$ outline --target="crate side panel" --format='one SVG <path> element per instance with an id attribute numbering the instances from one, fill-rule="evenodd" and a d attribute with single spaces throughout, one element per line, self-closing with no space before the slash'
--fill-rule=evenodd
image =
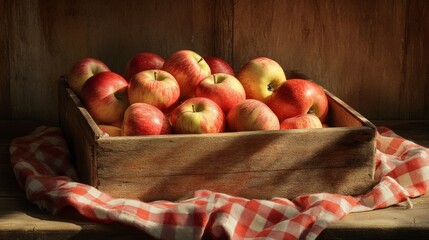
<path id="1" fill-rule="evenodd" d="M 81 182 L 95 186 L 97 182 L 96 162 L 94 151 L 96 137 L 90 125 L 87 120 L 88 116 L 85 117 L 86 111 L 82 110 L 82 106 L 79 105 L 77 97 L 66 87 L 65 79 L 62 77 L 59 81 L 59 114 L 60 126 L 64 134 L 67 141 L 76 165 Z"/>
<path id="2" fill-rule="evenodd" d="M 105 138 L 99 141 L 97 147 L 98 173 L 101 178 L 115 178 L 127 176 L 155 176 L 232 173 L 252 171 L 272 171 L 281 170 L 345 168 L 350 167 L 362 167 L 373 168 L 374 132 L 369 128 L 361 128 L 331 128 L 308 130 L 292 130 L 264 132 L 246 132 L 226 134 L 173 136 L 142 138 Z"/>
<path id="3" fill-rule="evenodd" d="M 328 115 L 328 125 L 335 127 L 355 127 L 366 126 L 375 129 L 375 126 L 367 119 L 340 99 L 325 89 L 328 99 L 329 106 Z"/>
<path id="4" fill-rule="evenodd" d="M 162 200 L 171 200 L 173 201 L 192 197 L 193 193 L 198 190 L 209 190 L 252 199 L 270 199 L 274 197 L 285 197 L 291 199 L 298 196 L 306 194 L 324 192 L 335 193 L 347 195 L 356 195 L 363 194 L 369 191 L 374 183 L 370 180 L 371 170 L 366 167 L 358 167 L 354 168 L 312 169 L 285 170 L 281 171 L 248 172 L 223 174 L 186 175 L 141 177 L 107 178 L 100 178 L 100 183 L 99 188 L 115 197 L 121 197 L 136 198 L 145 201 Z"/>

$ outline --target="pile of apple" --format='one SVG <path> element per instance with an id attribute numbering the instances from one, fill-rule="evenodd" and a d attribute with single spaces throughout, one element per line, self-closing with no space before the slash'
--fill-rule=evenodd
<path id="1" fill-rule="evenodd" d="M 243 65 L 236 77 L 230 65 L 222 59 L 211 56 L 203 57 L 191 50 L 180 50 L 165 59 L 155 53 L 143 52 L 132 57 L 126 65 L 124 76 L 113 72 L 102 62 L 93 58 L 84 58 L 74 64 L 67 78 L 68 85 L 76 94 L 102 131 L 112 136 L 155 135 L 176 133 L 177 134 L 214 133 L 237 131 L 275 130 L 297 128 L 322 128 L 326 119 L 328 110 L 328 100 L 322 87 L 310 80 L 298 79 L 286 79 L 285 73 L 281 66 L 274 60 L 264 57 L 256 58 Z"/>

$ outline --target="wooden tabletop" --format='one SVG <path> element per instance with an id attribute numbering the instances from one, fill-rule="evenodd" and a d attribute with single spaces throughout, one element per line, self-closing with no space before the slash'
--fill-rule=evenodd
<path id="1" fill-rule="evenodd" d="M 0 121 L 0 239 L 147 239 L 146 235 L 131 227 L 118 224 L 103 224 L 92 222 L 82 217 L 72 209 L 66 209 L 55 216 L 41 210 L 27 201 L 24 192 L 18 185 L 13 174 L 9 160 L 9 143 L 15 137 L 24 135 L 39 125 L 31 121 Z M 349 214 L 343 219 L 332 224 L 322 232 L 318 239 L 377 239 L 428 239 L 429 233 L 429 194 L 411 200 L 414 208 L 408 208 L 408 204 L 402 204 L 384 209 L 367 212 Z M 398 134 L 429 148 L 429 120 L 422 121 L 371 121 L 378 126 L 388 126 Z"/>

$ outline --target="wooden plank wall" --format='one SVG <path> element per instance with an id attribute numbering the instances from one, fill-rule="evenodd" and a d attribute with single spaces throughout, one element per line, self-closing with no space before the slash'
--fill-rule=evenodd
<path id="1" fill-rule="evenodd" d="M 181 0 L 177 1 L 161 0 L 144 1 L 136 0 L 125 1 L 109 0 L 76 1 L 60 0 L 56 1 L 28 0 L 24 1 L 0 0 L 3 11 L 10 14 L 0 16 L 3 23 L 8 27 L 0 32 L 2 47 L 4 42 L 9 46 L 1 49 L 2 60 L 5 53 L 4 61 L 10 66 L 0 64 L 1 90 L 1 104 L 0 118 L 23 119 L 34 119 L 54 124 L 58 122 L 57 80 L 59 76 L 67 72 L 76 60 L 89 56 L 102 60 L 115 72 L 122 73 L 129 58 L 141 51 L 153 51 L 165 57 L 179 49 L 192 49 L 202 54 L 213 54 L 213 30 L 214 2 L 210 0 Z"/>
<path id="2" fill-rule="evenodd" d="M 234 40 L 233 57 L 236 69 L 248 60 L 260 55 L 265 55 L 278 60 L 283 67 L 292 70 L 300 70 L 324 86 L 368 118 L 373 119 L 429 119 L 429 1 L 421 0 L 398 1 L 366 0 L 311 1 L 303 0 L 269 0 L 265 1 L 237 1 L 234 10 Z"/>
<path id="3" fill-rule="evenodd" d="M 3 4 L 0 4 L 0 118 L 8 118 L 11 114 L 10 94 L 9 67 L 8 61 L 9 51 L 9 45 L 8 30 L 9 24 L 5 24 L 8 17 L 8 8 L 7 4 L 0 1 Z"/>
<path id="4" fill-rule="evenodd" d="M 226 58 L 237 72 L 246 61 L 258 56 L 267 56 L 277 60 L 285 69 L 302 71 L 324 86 L 369 119 L 429 119 L 429 1 L 423 0 L 269 0 L 186 0 L 174 1 L 138 0 L 122 1 L 114 0 L 74 1 L 60 0 L 56 1 L 28 0 L 24 1 L 0 0 L 0 57 L 0 119 L 31 119 L 56 124 L 58 119 L 57 78 L 67 72 L 71 65 L 80 58 L 90 56 L 103 60 L 115 71 L 121 73 L 127 60 L 139 51 L 154 51 L 165 57 L 179 49 L 192 49 L 203 55 L 212 54 Z"/>

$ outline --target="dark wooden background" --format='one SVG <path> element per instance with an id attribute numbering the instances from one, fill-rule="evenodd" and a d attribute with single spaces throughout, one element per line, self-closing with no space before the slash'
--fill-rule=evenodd
<path id="1" fill-rule="evenodd" d="M 425 0 L 225 0 L 129 0 L 125 1 L 111 0 L 72 1 L 66 0 L 28 0 L 24 1 L 0 0 L 0 119 L 31 119 L 53 124 L 58 123 L 57 81 L 60 75 L 67 73 L 73 63 L 83 57 L 95 57 L 105 62 L 115 72 L 122 73 L 129 58 L 140 51 L 151 51 L 166 57 L 178 49 L 191 49 L 203 55 L 215 55 L 227 59 L 236 71 L 250 59 L 260 56 L 267 56 L 279 62 L 285 69 L 302 71 L 336 95 L 369 119 L 429 119 L 429 1 Z"/>

